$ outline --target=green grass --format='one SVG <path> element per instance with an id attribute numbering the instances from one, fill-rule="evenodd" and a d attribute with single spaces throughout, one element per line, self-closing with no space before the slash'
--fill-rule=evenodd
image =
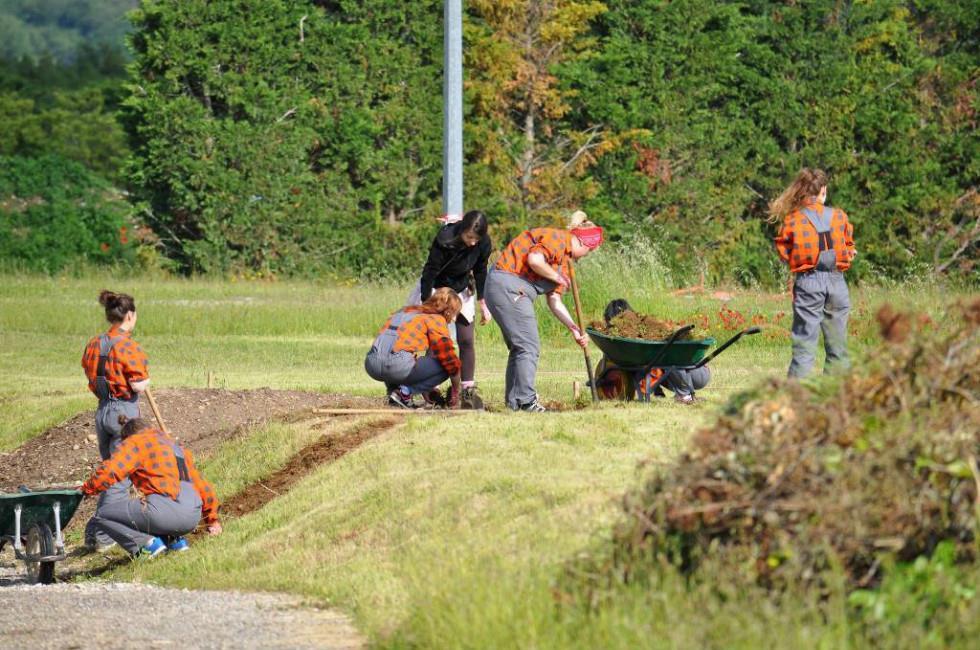
<path id="1" fill-rule="evenodd" d="M 704 407 L 690 409 L 668 402 L 533 416 L 500 412 L 446 419 L 417 416 L 308 476 L 289 493 L 248 516 L 227 522 L 226 535 L 201 541 L 189 555 L 118 569 L 114 576 L 196 588 L 266 589 L 292 592 L 345 609 L 376 644 L 387 647 L 837 647 L 859 644 L 838 595 L 821 604 L 801 595 L 779 607 L 751 592 L 720 599 L 711 586 L 686 586 L 670 574 L 654 589 L 624 590 L 618 603 L 594 616 L 557 607 L 553 587 L 566 561 L 598 541 L 615 517 L 618 496 L 637 480 L 639 462 L 672 462 L 694 429 L 707 423 L 731 394 L 785 370 L 790 346 L 776 327 L 718 357 Z M 361 359 L 379 325 L 403 300 L 407 289 L 301 283 L 239 283 L 205 280 L 142 279 L 120 282 L 98 276 L 81 279 L 7 276 L 0 291 L 0 448 L 11 448 L 71 414 L 95 404 L 85 387 L 78 359 L 87 338 L 104 328 L 95 298 L 101 287 L 134 293 L 140 314 L 136 337 L 150 354 L 152 379 L 157 386 L 203 386 L 209 369 L 229 389 L 266 386 L 373 395 L 380 388 L 363 373 Z M 303 423 L 271 425 L 224 444 L 201 461 L 205 472 L 225 497 L 276 467 L 322 433 Z M 674 296 L 652 282 L 631 285 L 608 261 L 584 268 L 581 278 L 588 317 L 596 317 L 607 299 L 625 296 L 638 308 L 674 319 L 705 312 L 716 328 L 720 303 L 709 295 Z M 544 346 L 538 388 L 545 399 L 569 399 L 571 381 L 585 376 L 581 354 L 545 315 L 541 318 Z M 936 310 L 938 301 L 952 298 L 935 290 L 854 291 L 856 333 L 851 344 L 857 363 L 873 349 L 873 310 L 884 301 Z M 506 353 L 495 325 L 478 329 L 479 381 L 490 402 L 500 405 Z M 728 306 L 768 321 L 789 307 L 787 297 L 743 292 Z M 892 645 L 910 645 L 919 637 L 897 628 Z"/>

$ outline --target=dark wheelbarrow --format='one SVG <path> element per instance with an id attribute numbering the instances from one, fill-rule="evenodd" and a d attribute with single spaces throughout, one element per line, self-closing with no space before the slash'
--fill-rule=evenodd
<path id="1" fill-rule="evenodd" d="M 11 494 L 0 494 L 0 551 L 5 544 L 11 544 L 16 558 L 25 562 L 29 582 L 47 584 L 54 582 L 56 562 L 67 558 L 62 531 L 74 514 L 83 497 L 82 493 L 75 490 L 55 490 L 36 492 L 25 491 Z"/>
<path id="2" fill-rule="evenodd" d="M 688 325 L 675 331 L 666 340 L 650 340 L 611 336 L 591 328 L 586 330 L 592 340 L 602 351 L 606 360 L 612 362 L 613 366 L 600 362 L 595 379 L 597 387 L 602 387 L 609 374 L 618 371 L 630 381 L 623 394 L 628 401 L 638 397 L 644 401 L 649 401 L 650 397 L 672 369 L 692 370 L 706 365 L 744 336 L 756 334 L 762 331 L 757 327 L 750 327 L 739 332 L 708 354 L 709 349 L 716 343 L 715 339 L 681 340 L 683 336 L 693 329 L 695 325 Z M 658 380 L 642 392 L 640 388 L 654 368 L 665 371 Z"/>

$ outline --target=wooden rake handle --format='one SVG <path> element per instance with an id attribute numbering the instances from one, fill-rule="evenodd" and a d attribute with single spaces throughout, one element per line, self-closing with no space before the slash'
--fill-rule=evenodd
<path id="1" fill-rule="evenodd" d="M 578 325 L 580 332 L 583 336 L 587 336 L 582 312 L 580 296 L 575 274 L 574 263 L 570 261 L 569 266 L 569 278 L 572 291 Z M 591 394 L 593 402 L 598 402 L 598 394 L 592 366 L 587 346 L 583 350 Z"/>
<path id="2" fill-rule="evenodd" d="M 166 433 L 169 433 L 164 423 L 157 404 L 152 392 L 148 386 L 143 392 L 149 402 L 151 410 L 161 430 Z"/>

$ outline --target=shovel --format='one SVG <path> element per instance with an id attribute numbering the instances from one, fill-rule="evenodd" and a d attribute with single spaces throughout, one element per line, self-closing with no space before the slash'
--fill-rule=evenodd
<path id="1" fill-rule="evenodd" d="M 569 279 L 572 290 L 575 307 L 579 330 L 582 335 L 586 335 L 579 292 L 575 274 L 574 263 L 569 263 Z M 593 402 L 598 402 L 598 397 L 596 384 L 594 378 L 592 365 L 587 347 L 584 347 L 583 352 L 587 370 L 588 381 L 590 388 Z"/>
<path id="2" fill-rule="evenodd" d="M 165 433 L 169 433 L 164 423 L 154 396 L 149 387 L 147 387 L 143 392 L 149 402 L 151 410 L 161 430 Z"/>

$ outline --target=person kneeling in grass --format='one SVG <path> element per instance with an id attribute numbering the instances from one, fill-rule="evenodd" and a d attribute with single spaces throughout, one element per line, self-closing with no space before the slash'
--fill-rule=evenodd
<path id="1" fill-rule="evenodd" d="M 710 372 L 707 366 L 690 370 L 675 368 L 663 369 L 654 367 L 635 389 L 643 399 L 649 396 L 665 397 L 663 386 L 673 392 L 675 401 L 685 404 L 695 404 L 695 391 L 706 387 L 710 380 Z M 622 371 L 616 369 L 614 364 L 604 356 L 600 361 L 596 370 L 595 376 L 604 378 L 598 383 L 597 388 L 601 396 L 606 399 L 621 399 L 631 385 L 630 378 Z M 617 316 L 625 312 L 634 311 L 625 299 L 615 299 L 605 307 L 604 316 L 607 326 Z"/>
<path id="2" fill-rule="evenodd" d="M 141 555 L 152 558 L 165 551 L 183 551 L 189 549 L 184 535 L 195 529 L 203 515 L 209 534 L 216 535 L 223 531 L 218 518 L 219 502 L 213 486 L 200 475 L 195 466 L 192 455 L 167 434 L 151 426 L 140 418 L 127 420 L 120 416 L 122 442 L 117 449 L 80 488 L 87 497 L 107 492 L 92 520 L 93 527 L 109 536 L 133 556 Z M 129 478 L 136 493 L 107 491 L 111 486 Z"/>
<path id="3" fill-rule="evenodd" d="M 462 307 L 461 299 L 451 288 L 438 288 L 422 305 L 406 307 L 394 313 L 382 327 L 365 359 L 365 371 L 374 379 L 385 383 L 389 405 L 405 408 L 414 408 L 413 396 L 420 393 L 427 403 L 442 406 L 455 407 L 459 403 L 461 362 L 457 354 L 448 329 L 448 324 L 454 321 Z M 451 385 L 445 398 L 439 392 L 437 387 L 449 378 Z"/>

